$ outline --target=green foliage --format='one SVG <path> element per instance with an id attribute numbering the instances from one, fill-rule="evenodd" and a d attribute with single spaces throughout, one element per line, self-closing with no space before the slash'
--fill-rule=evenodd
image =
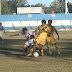
<path id="1" fill-rule="evenodd" d="M 2 2 L 1 10 L 2 12 L 0 13 L 5 14 L 9 14 L 10 10 L 9 11 L 7 2 L 3 1 Z"/>
<path id="2" fill-rule="evenodd" d="M 1 0 L 1 11 L 2 15 L 8 14 L 12 14 L 17 12 L 17 7 L 30 7 L 30 6 L 27 2 L 27 0 Z M 50 6 L 50 7 L 45 6 L 45 4 L 39 3 L 35 5 L 30 5 L 33 7 L 42 7 L 43 8 L 45 13 L 48 14 L 46 13 L 51 13 L 54 9 L 55 13 L 64 13 L 65 11 L 65 0 L 56 0 L 52 2 Z M 68 2 L 68 7 L 69 13 L 72 13 L 72 3 Z"/>
<path id="3" fill-rule="evenodd" d="M 50 6 L 51 6 L 52 10 L 56 11 L 54 12 L 57 13 L 64 13 L 65 11 L 65 3 L 60 1 L 61 0 L 57 1 L 53 1 Z"/>
<path id="4" fill-rule="evenodd" d="M 72 13 L 72 3 L 68 2 L 68 7 L 69 13 Z"/>
<path id="5" fill-rule="evenodd" d="M 24 6 L 27 2 L 27 0 L 2 0 L 1 3 L 1 8 L 2 12 L 1 10 L 2 15 L 9 14 L 11 14 L 16 13 L 17 7 L 19 7 Z"/>
<path id="6" fill-rule="evenodd" d="M 26 3 L 27 5 L 27 0 L 16 0 L 18 8 L 19 7 L 24 6 Z"/>
<path id="7" fill-rule="evenodd" d="M 52 11 L 51 7 L 44 7 L 44 10 L 45 14 L 49 13 L 53 12 Z"/>

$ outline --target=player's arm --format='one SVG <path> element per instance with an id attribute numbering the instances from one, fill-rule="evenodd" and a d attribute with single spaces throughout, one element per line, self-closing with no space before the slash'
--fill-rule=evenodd
<path id="1" fill-rule="evenodd" d="M 33 34 L 39 36 L 39 34 L 34 32 L 33 30 L 32 33 Z"/>
<path id="2" fill-rule="evenodd" d="M 39 25 L 36 30 L 32 32 L 35 33 L 39 30 Z"/>
<path id="3" fill-rule="evenodd" d="M 39 29 L 39 25 L 36 30 L 32 32 L 35 33 L 38 37 L 39 34 L 37 32 Z"/>
<path id="4" fill-rule="evenodd" d="M 13 37 L 25 34 L 22 32 L 17 34 L 11 35 L 9 36 L 11 37 Z"/>
<path id="5" fill-rule="evenodd" d="M 57 33 L 58 39 L 59 41 L 59 34 L 55 27 L 54 28 L 56 35 Z"/>
<path id="6" fill-rule="evenodd" d="M 15 34 L 13 35 L 8 36 L 11 37 L 19 36 L 19 34 Z"/>

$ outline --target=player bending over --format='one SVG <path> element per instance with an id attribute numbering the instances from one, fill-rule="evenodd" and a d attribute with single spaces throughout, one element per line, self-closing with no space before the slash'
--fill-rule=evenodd
<path id="1" fill-rule="evenodd" d="M 52 25 L 52 20 L 48 20 L 48 24 L 47 24 L 51 31 L 51 33 L 48 33 L 47 38 L 47 45 L 49 53 L 49 54 L 53 54 L 52 53 L 50 50 L 50 42 L 55 45 L 55 46 L 57 50 L 58 54 L 60 54 L 59 47 L 58 49 L 58 44 L 57 44 L 55 39 L 54 36 L 54 32 L 57 34 L 58 38 L 59 41 L 59 35 L 55 27 L 53 26 Z"/>
<path id="2" fill-rule="evenodd" d="M 41 47 L 42 46 L 41 48 L 45 45 L 45 41 L 47 37 L 47 33 L 49 32 L 50 34 L 51 32 L 49 28 L 46 24 L 46 22 L 47 21 L 43 20 L 42 21 L 43 28 L 41 29 L 42 31 L 35 41 L 35 43 L 33 47 L 30 51 L 32 52 L 26 56 L 31 56 L 33 51 L 33 49 L 34 51 L 36 47 L 39 43 Z M 43 55 L 43 49 L 41 49 L 41 55 Z"/>
<path id="3" fill-rule="evenodd" d="M 35 39 L 34 34 L 32 31 L 28 31 L 28 29 L 27 28 L 23 28 L 23 32 L 19 33 L 20 34 L 10 35 L 10 37 L 16 36 L 23 35 L 27 38 L 27 42 L 23 45 L 23 49 L 27 52 L 28 51 L 27 47 L 29 46 L 33 46 L 34 44 Z"/>
<path id="4" fill-rule="evenodd" d="M 2 41 L 3 29 L 5 33 L 5 31 L 4 26 L 3 28 L 1 21 L 0 24 L 0 42 L 4 43 Z"/>
<path id="5" fill-rule="evenodd" d="M 45 20 L 42 20 L 42 24 L 43 25 L 39 25 L 35 31 L 33 32 L 36 33 L 37 36 L 40 36 L 38 35 L 44 31 L 43 29 L 46 25 L 47 24 L 43 23 Z M 43 55 L 43 47 L 42 49 L 43 45 L 41 43 L 40 46 L 41 55 Z M 43 44 L 45 44 L 44 42 Z"/>

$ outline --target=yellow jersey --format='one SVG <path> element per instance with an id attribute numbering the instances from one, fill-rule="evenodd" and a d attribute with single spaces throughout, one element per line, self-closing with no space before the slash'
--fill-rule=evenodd
<path id="1" fill-rule="evenodd" d="M 35 41 L 37 41 L 38 44 L 44 45 L 45 43 L 45 39 L 47 38 L 48 30 L 50 31 L 49 27 L 46 25 L 45 26 L 41 27 L 43 26 L 38 26 L 42 28 L 38 29 L 38 31 L 39 29 L 41 33 L 40 34 Z"/>
<path id="2" fill-rule="evenodd" d="M 42 34 L 43 30 L 44 32 L 47 27 L 47 25 L 42 26 L 44 25 L 39 25 L 35 31 L 37 32 L 38 30 L 40 34 L 41 32 Z"/>
<path id="3" fill-rule="evenodd" d="M 48 36 L 53 36 L 54 32 L 57 32 L 56 28 L 53 26 L 51 25 L 50 27 L 47 23 L 48 28 L 49 27 L 51 31 L 51 33 L 48 33 Z"/>

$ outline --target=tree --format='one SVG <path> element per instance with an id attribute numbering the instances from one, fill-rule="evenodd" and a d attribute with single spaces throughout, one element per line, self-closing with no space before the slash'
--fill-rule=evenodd
<path id="1" fill-rule="evenodd" d="M 65 6 L 64 2 L 62 2 L 59 0 L 56 1 L 56 0 L 52 2 L 50 6 L 52 9 L 53 11 L 54 9 L 55 13 L 64 13 L 65 11 Z"/>
<path id="2" fill-rule="evenodd" d="M 65 0 L 56 0 L 61 3 L 65 3 Z"/>
<path id="3" fill-rule="evenodd" d="M 72 3 L 68 2 L 68 7 L 69 13 L 72 13 Z"/>
<path id="4" fill-rule="evenodd" d="M 45 14 L 51 13 L 52 12 L 52 8 L 50 7 L 44 7 L 44 10 Z"/>
<path id="5" fill-rule="evenodd" d="M 2 0 L 2 2 L 1 6 L 2 12 L 1 10 L 2 14 L 11 14 L 16 13 L 17 7 L 22 7 L 23 6 L 24 7 L 27 2 L 27 0 Z"/>
<path id="6" fill-rule="evenodd" d="M 27 4 L 27 0 L 16 0 L 17 4 L 17 6 L 25 6 L 23 5 Z"/>
<path id="7" fill-rule="evenodd" d="M 10 11 L 11 14 L 16 13 L 17 7 L 17 2 L 15 1 L 7 1 L 8 7 Z"/>
<path id="8" fill-rule="evenodd" d="M 4 14 L 9 14 L 10 9 L 9 11 L 8 6 L 8 5 L 6 1 L 4 0 L 1 2 L 1 13 Z"/>

